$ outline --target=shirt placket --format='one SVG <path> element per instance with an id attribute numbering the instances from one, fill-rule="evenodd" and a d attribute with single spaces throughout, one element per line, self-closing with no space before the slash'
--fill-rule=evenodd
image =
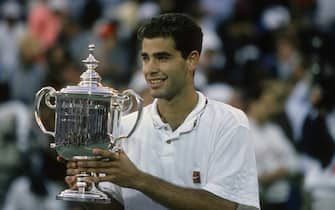
<path id="1" fill-rule="evenodd" d="M 175 172 L 174 153 L 174 141 L 176 141 L 178 139 L 169 126 L 167 126 L 163 127 L 164 131 L 163 130 L 164 134 L 162 140 L 162 150 L 160 158 L 161 158 L 161 162 L 163 165 L 162 169 L 163 167 L 164 173 L 163 171 L 164 177 L 166 177 L 168 179 L 174 178 L 175 175 L 174 170 Z"/>

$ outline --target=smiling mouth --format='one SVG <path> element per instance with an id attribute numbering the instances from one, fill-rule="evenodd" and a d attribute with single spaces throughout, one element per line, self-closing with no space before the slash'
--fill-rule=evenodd
<path id="1" fill-rule="evenodd" d="M 151 84 L 157 84 L 163 81 L 162 79 L 152 79 L 154 80 L 149 80 Z"/>
<path id="2" fill-rule="evenodd" d="M 157 88 L 163 85 L 163 81 L 164 83 L 165 79 L 149 79 L 148 81 L 151 88 Z"/>

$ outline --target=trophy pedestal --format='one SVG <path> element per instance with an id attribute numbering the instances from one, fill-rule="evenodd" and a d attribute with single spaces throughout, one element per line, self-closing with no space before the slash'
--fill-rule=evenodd
<path id="1" fill-rule="evenodd" d="M 56 196 L 56 199 L 59 200 L 71 201 L 86 202 L 90 202 L 101 203 L 106 204 L 111 203 L 111 200 L 104 192 L 100 191 L 94 186 L 90 191 L 86 191 L 83 193 L 77 190 L 72 190 L 68 189 L 63 191 Z"/>

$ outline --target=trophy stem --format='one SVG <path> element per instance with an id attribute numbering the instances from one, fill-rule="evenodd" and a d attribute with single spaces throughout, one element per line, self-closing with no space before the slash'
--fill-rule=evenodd
<path id="1" fill-rule="evenodd" d="M 81 172 L 81 173 L 76 175 L 77 179 L 77 180 L 76 184 L 78 188 L 78 192 L 82 194 L 84 194 L 86 190 L 87 186 L 87 184 L 84 179 L 89 176 L 86 172 Z"/>

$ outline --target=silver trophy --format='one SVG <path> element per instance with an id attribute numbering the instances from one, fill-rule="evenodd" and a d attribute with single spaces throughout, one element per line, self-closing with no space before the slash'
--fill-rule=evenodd
<path id="1" fill-rule="evenodd" d="M 45 87 L 37 92 L 35 100 L 35 118 L 38 125 L 43 132 L 54 137 L 55 143 L 50 144 L 50 148 L 55 148 L 57 153 L 66 160 L 95 160 L 102 158 L 91 154 L 93 148 L 109 149 L 115 151 L 120 150 L 120 140 L 128 138 L 135 130 L 139 122 L 142 111 L 142 98 L 131 90 L 127 90 L 120 92 L 111 88 L 102 86 L 100 77 L 95 70 L 99 62 L 93 57 L 94 45 L 89 45 L 89 56 L 83 62 L 86 66 L 87 70 L 80 76 L 81 80 L 77 86 L 68 86 L 58 91 L 51 87 Z M 100 190 L 96 184 L 89 184 L 83 181 L 86 176 L 99 176 L 94 173 L 88 173 L 84 171 L 77 175 L 77 183 L 78 190 L 67 189 L 58 194 L 56 198 L 60 200 L 81 201 L 87 202 L 110 203 L 111 201 L 107 194 Z M 137 118 L 132 129 L 125 135 L 120 134 L 120 126 L 122 114 L 130 110 L 133 106 L 133 98 L 137 104 Z M 40 115 L 40 105 L 43 98 L 48 107 L 55 110 L 55 126 L 54 131 L 48 131 L 43 124 Z"/>

